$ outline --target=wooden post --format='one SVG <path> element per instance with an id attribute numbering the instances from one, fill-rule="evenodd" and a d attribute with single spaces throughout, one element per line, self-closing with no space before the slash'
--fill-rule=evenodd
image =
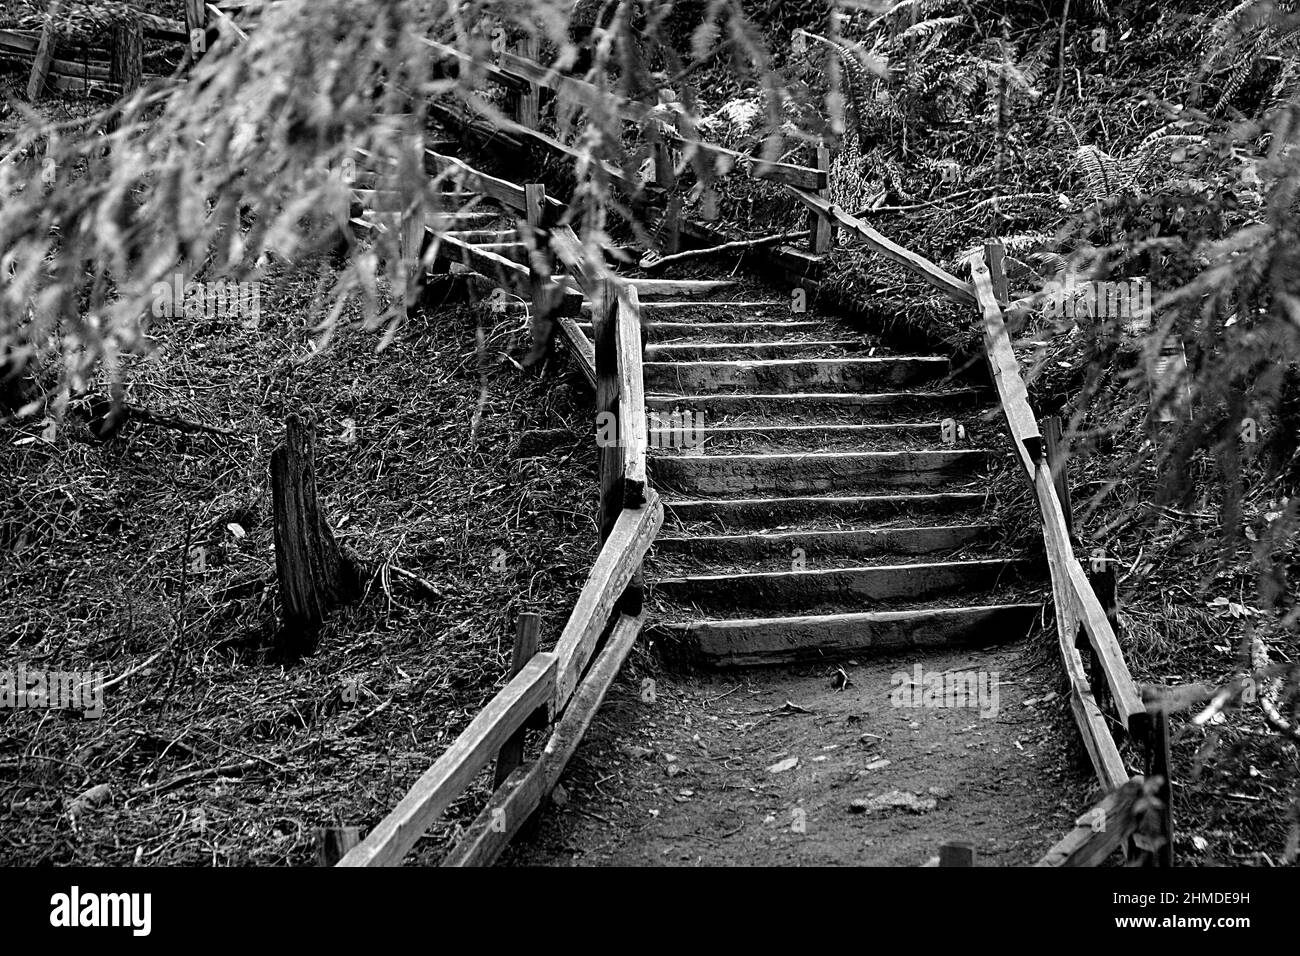
<path id="1" fill-rule="evenodd" d="M 1072 506 L 1068 476 L 1068 467 L 1069 453 L 1064 437 L 1061 419 L 1057 416 L 1049 416 L 1044 422 L 1043 434 L 1048 465 L 1052 470 L 1052 480 L 1063 511 L 1068 533 L 1073 541 L 1074 537 Z"/>
<path id="2" fill-rule="evenodd" d="M 999 288 L 1006 289 L 1006 282 L 1004 265 L 1005 253 L 1005 247 L 999 240 L 986 240 L 983 246 L 984 259 L 990 275 L 990 283 L 996 298 Z M 987 349 L 980 349 L 984 356 L 990 384 L 995 381 L 994 369 Z M 1031 449 L 1027 449 L 1036 462 L 1037 458 Z"/>
<path id="3" fill-rule="evenodd" d="M 537 652 L 542 619 L 538 613 L 524 612 L 518 616 L 512 658 L 510 677 L 516 676 Z M 502 746 L 499 750 L 495 768 L 493 790 L 499 788 L 514 769 L 522 763 L 527 727 L 520 727 Z"/>
<path id="4" fill-rule="evenodd" d="M 287 416 L 285 442 L 273 452 L 271 466 L 276 563 L 283 614 L 282 627 L 275 640 L 276 650 L 285 655 L 300 655 L 314 650 L 319 629 L 330 609 L 354 597 L 359 591 L 358 571 L 340 549 L 319 509 L 314 474 L 314 434 L 294 413 Z"/>
<path id="5" fill-rule="evenodd" d="M 1005 272 L 1004 264 L 1005 256 L 1005 246 L 999 241 L 989 241 L 984 244 L 985 255 L 991 277 L 991 282 L 995 296 L 1001 306 L 1005 307 L 1008 302 L 1008 282 Z"/>
<path id="6" fill-rule="evenodd" d="M 314 830 L 314 839 L 317 865 L 323 867 L 333 867 L 336 863 L 361 841 L 360 827 L 346 826 L 344 827 L 319 827 Z"/>
<path id="7" fill-rule="evenodd" d="M 676 194 L 676 176 L 670 148 L 661 135 L 657 135 L 652 144 L 655 172 L 655 182 L 661 191 L 664 204 L 664 215 L 658 231 L 657 244 L 661 254 L 670 255 L 680 251 L 680 238 L 681 200 Z"/>
<path id="8" fill-rule="evenodd" d="M 140 19 L 134 14 L 128 14 L 114 23 L 111 34 L 110 49 L 110 81 L 119 86 L 123 97 L 141 86 L 143 71 L 143 28 Z"/>
<path id="9" fill-rule="evenodd" d="M 677 183 L 676 166 L 668 136 L 670 132 L 668 124 L 658 120 L 651 120 L 650 136 L 654 166 L 655 184 L 664 192 L 665 208 L 664 217 L 659 232 L 658 243 L 660 254 L 669 255 L 680 251 L 680 238 L 681 200 L 677 193 Z M 673 97 L 668 90 L 659 90 L 658 100 L 661 105 L 672 101 Z"/>
<path id="10" fill-rule="evenodd" d="M 666 202 L 664 219 L 660 235 L 660 248 L 664 255 L 676 254 L 681 248 L 681 221 L 682 199 L 676 195 L 668 195 Z"/>
<path id="11" fill-rule="evenodd" d="M 527 223 L 535 229 L 543 229 L 547 225 L 544 221 L 544 212 L 546 204 L 546 190 L 543 184 L 525 184 L 525 214 Z"/>
<path id="12" fill-rule="evenodd" d="M 972 843 L 965 841 L 948 841 L 940 846 L 939 867 L 973 867 L 975 863 L 975 851 Z"/>
<path id="13" fill-rule="evenodd" d="M 564 286 L 550 282 L 554 272 L 554 255 L 550 246 L 548 232 L 549 222 L 545 185 L 533 183 L 525 185 L 525 220 L 526 230 L 521 228 L 520 235 L 529 246 L 528 262 L 532 307 L 530 320 L 535 356 L 540 357 L 542 350 L 548 347 L 553 337 L 553 324 L 552 317 L 563 301 Z"/>
<path id="14" fill-rule="evenodd" d="M 814 210 L 809 213 L 810 249 L 814 255 L 824 255 L 830 250 L 834 237 L 835 229 L 831 219 Z M 816 168 L 829 174 L 831 162 L 830 150 L 823 145 L 816 148 Z M 829 200 L 830 196 L 829 181 L 827 188 L 817 190 L 817 196 Z"/>
<path id="15" fill-rule="evenodd" d="M 207 13 L 205 0 L 185 0 L 185 20 L 187 33 L 189 37 L 190 54 L 193 59 L 197 59 L 206 49 L 207 19 Z"/>
<path id="16" fill-rule="evenodd" d="M 624 506 L 623 453 L 621 438 L 622 424 L 619 420 L 619 394 L 617 316 L 618 307 L 614 284 L 606 279 L 595 289 L 590 289 L 596 376 L 596 404 L 598 435 L 606 436 L 599 449 L 599 480 L 600 494 L 599 517 L 600 541 L 605 541 Z"/>
<path id="17" fill-rule="evenodd" d="M 426 278 L 422 262 L 427 236 L 423 197 L 417 191 L 408 188 L 400 191 L 402 205 L 399 238 L 399 251 L 405 306 L 408 312 L 418 303 Z M 403 139 L 406 148 L 422 169 L 424 150 L 423 134 L 418 129 L 418 116 L 406 115 L 407 132 Z"/>
<path id="18" fill-rule="evenodd" d="M 1162 707 L 1155 712 L 1149 724 L 1149 738 L 1147 752 L 1147 772 L 1149 776 L 1159 777 L 1161 781 L 1155 793 L 1163 804 L 1159 812 L 1160 832 L 1163 842 L 1154 855 L 1154 865 L 1161 867 L 1170 867 L 1174 866 L 1173 843 L 1174 832 L 1173 821 L 1170 741 L 1167 711 Z"/>
<path id="19" fill-rule="evenodd" d="M 44 25 L 26 91 L 28 100 L 32 102 L 38 101 L 44 90 L 54 57 L 57 42 L 56 38 L 55 21 L 60 12 L 61 0 L 51 0 L 47 12 L 47 19 Z"/>
<path id="20" fill-rule="evenodd" d="M 529 129 L 538 129 L 540 121 L 540 95 L 538 86 L 530 81 L 527 89 L 519 94 L 517 119 L 521 125 Z M 527 36 L 515 46 L 518 55 L 532 62 L 538 62 L 540 55 L 540 43 L 536 36 Z"/>

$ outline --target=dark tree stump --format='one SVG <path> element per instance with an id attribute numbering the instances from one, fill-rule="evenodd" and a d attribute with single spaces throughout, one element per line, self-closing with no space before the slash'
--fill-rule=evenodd
<path id="1" fill-rule="evenodd" d="M 286 420 L 286 441 L 273 452 L 271 468 L 276 562 L 283 614 L 282 626 L 275 642 L 275 649 L 285 655 L 296 656 L 314 651 L 321 625 L 332 608 L 355 597 L 360 590 L 356 565 L 341 551 L 319 509 L 314 476 L 314 434 L 292 413 Z"/>

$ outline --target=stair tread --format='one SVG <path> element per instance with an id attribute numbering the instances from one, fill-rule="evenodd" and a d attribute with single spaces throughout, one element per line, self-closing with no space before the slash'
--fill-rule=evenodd
<path id="1" fill-rule="evenodd" d="M 717 666 L 763 666 L 802 663 L 870 653 L 896 653 L 907 648 L 1003 643 L 1024 637 L 1035 627 L 1043 612 L 1042 602 L 1019 602 L 785 616 L 693 619 L 652 623 L 647 632 L 673 655 L 692 658 Z"/>
<path id="2" fill-rule="evenodd" d="M 913 572 L 933 568 L 980 568 L 997 566 L 1020 565 L 1030 566 L 1042 564 L 1040 560 L 1017 556 L 1001 556 L 990 558 L 971 558 L 948 561 L 927 560 L 914 562 L 869 564 L 847 564 L 843 567 L 807 568 L 800 570 L 758 571 L 717 571 L 713 573 L 689 574 L 659 577 L 656 582 L 661 584 L 685 581 L 764 578 L 805 578 L 812 579 L 829 575 L 860 571 L 876 574 L 888 571 Z"/>

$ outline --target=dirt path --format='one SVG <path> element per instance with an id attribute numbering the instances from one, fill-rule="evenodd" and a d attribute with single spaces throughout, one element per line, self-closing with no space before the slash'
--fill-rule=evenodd
<path id="1" fill-rule="evenodd" d="M 623 680 L 612 691 L 592 731 L 564 777 L 564 790 L 542 816 L 535 838 L 518 842 L 506 860 L 519 865 L 924 865 L 946 840 L 968 840 L 976 847 L 977 865 L 1021 865 L 1032 862 L 1072 824 L 1075 807 L 1060 783 L 1071 776 L 1059 737 L 1051 726 L 1051 670 L 1031 668 L 1024 641 L 988 649 L 944 650 L 843 663 L 849 686 L 836 691 L 835 666 L 696 675 L 660 675 L 651 702 L 648 685 Z M 925 674 L 972 671 L 996 680 L 997 700 L 986 694 L 984 708 L 908 707 L 897 688 L 914 679 L 918 662 Z"/>

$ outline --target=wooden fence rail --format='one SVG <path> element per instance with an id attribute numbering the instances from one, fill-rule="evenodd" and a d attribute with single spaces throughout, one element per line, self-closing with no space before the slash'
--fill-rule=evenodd
<path id="1" fill-rule="evenodd" d="M 645 129 L 655 160 L 655 183 L 664 193 L 665 216 L 661 239 L 665 252 L 676 252 L 681 199 L 675 195 L 676 177 L 671 148 L 696 157 L 699 165 L 712 171 L 738 171 L 751 178 L 824 194 L 830 185 L 830 152 L 819 149 L 815 168 L 756 156 L 700 140 L 686 125 L 686 118 L 667 104 L 638 102 L 579 78 L 562 74 L 530 57 L 502 50 L 495 64 L 479 62 L 452 47 L 432 39 L 424 40 L 438 55 L 462 69 L 475 72 L 517 94 L 516 116 L 495 119 L 494 125 L 516 138 L 528 140 L 548 150 L 576 160 L 579 151 L 537 130 L 537 92 L 545 88 L 562 101 L 587 110 L 611 111 L 622 120 Z M 600 163 L 606 175 L 631 195 L 639 191 L 641 185 L 611 163 Z M 812 231 L 810 242 L 813 253 L 824 254 L 829 248 L 835 226 L 827 222 Z M 469 107 L 486 117 L 487 105 L 471 97 Z"/>
<path id="2" fill-rule="evenodd" d="M 535 711 L 554 698 L 557 669 L 557 656 L 549 653 L 539 653 L 494 697 L 435 763 L 425 772 L 392 812 L 340 861 L 339 867 L 395 866 L 453 801 L 462 794 L 480 770 L 493 760 L 501 748 Z"/>
<path id="3" fill-rule="evenodd" d="M 548 199 L 540 184 L 521 186 L 482 173 L 457 159 L 426 150 L 426 170 L 435 175 L 450 175 L 464 187 L 481 191 L 524 216 L 510 249 L 522 244 L 529 250 L 528 266 L 445 231 L 434 235 L 435 257 L 449 258 L 498 278 L 532 301 L 533 310 L 550 309 L 557 293 L 578 292 L 591 302 L 594 344 L 568 316 L 561 316 L 560 327 L 581 367 L 596 388 L 597 408 L 614 418 L 601 447 L 601 548 L 553 652 L 534 654 L 520 666 L 527 649 L 535 646 L 537 621 L 521 621 L 513 667 L 518 671 L 411 789 L 394 810 L 339 862 L 340 866 L 395 865 L 491 760 L 497 759 L 496 785 L 490 800 L 445 861 L 445 866 L 489 865 L 557 783 L 643 626 L 639 572 L 645 555 L 663 523 L 664 506 L 646 481 L 647 436 L 638 284 L 622 283 L 602 271 L 570 227 L 552 223 L 559 203 Z M 525 728 L 536 721 L 539 710 L 555 727 L 539 759 L 520 767 Z M 537 258 L 553 255 L 570 274 L 540 281 Z M 650 280 L 641 283 L 652 290 L 660 287 Z"/>
<path id="4" fill-rule="evenodd" d="M 1098 699 L 1089 673 L 1101 679 L 1122 730 L 1145 747 L 1148 772 L 1159 778 L 1159 793 L 1164 805 L 1161 822 L 1163 849 L 1151 857 L 1158 866 L 1172 864 L 1172 829 L 1168 731 L 1163 713 L 1152 719 L 1125 663 L 1111 617 L 1106 613 L 1073 550 L 1070 519 L 1063 507 L 1059 489 L 1065 487 L 1060 466 L 1054 468 L 1046 453 L 1044 437 L 1032 410 L 1002 313 L 1007 294 L 1001 266 L 1005 251 L 1000 243 L 987 243 L 984 256 L 971 262 L 972 282 L 968 284 L 832 205 L 826 199 L 795 188 L 794 193 L 813 211 L 864 241 L 873 250 L 908 269 L 961 305 L 980 307 L 986 359 L 1015 448 L 1034 493 L 1040 515 L 1051 581 L 1058 644 L 1070 686 L 1070 705 L 1103 792 L 1113 796 L 1132 780 Z"/>

